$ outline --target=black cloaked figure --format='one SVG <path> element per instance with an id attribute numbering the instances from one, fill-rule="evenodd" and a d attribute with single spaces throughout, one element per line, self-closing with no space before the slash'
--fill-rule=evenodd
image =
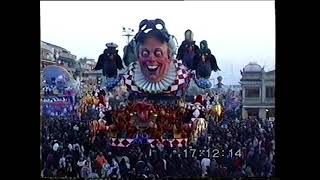
<path id="1" fill-rule="evenodd" d="M 195 70 L 194 69 L 194 58 L 199 55 L 200 51 L 199 47 L 198 47 L 193 39 L 193 32 L 189 29 L 185 31 L 185 39 L 181 44 L 178 49 L 178 53 L 176 59 L 181 60 L 182 60 L 182 63 L 189 69 Z"/>
<path id="2" fill-rule="evenodd" d="M 196 71 L 197 77 L 199 77 L 207 79 L 211 76 L 211 72 L 213 71 L 215 72 L 220 70 L 217 64 L 217 62 L 215 56 L 210 52 L 212 51 L 208 48 L 208 44 L 206 40 L 204 40 L 200 42 L 200 49 L 199 54 L 195 56 L 194 61 L 194 67 Z"/>
<path id="3" fill-rule="evenodd" d="M 112 77 L 116 77 L 118 74 L 118 70 L 120 70 L 124 68 L 121 57 L 118 55 L 117 44 L 113 43 L 107 43 L 106 45 L 107 47 L 101 55 L 99 56 L 98 61 L 94 70 L 102 70 L 103 75 L 110 78 Z"/>

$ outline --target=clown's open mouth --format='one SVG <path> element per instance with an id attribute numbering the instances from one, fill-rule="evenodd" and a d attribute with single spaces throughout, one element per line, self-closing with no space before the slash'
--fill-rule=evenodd
<path id="1" fill-rule="evenodd" d="M 134 72 L 134 81 L 137 86 L 144 91 L 149 92 L 157 92 L 166 90 L 175 80 L 177 75 L 176 68 L 173 62 L 170 62 L 170 63 L 167 67 L 166 64 L 155 63 L 145 64 L 136 63 L 135 65 Z M 168 68 L 167 71 L 163 68 Z"/>
<path id="2" fill-rule="evenodd" d="M 152 72 L 156 72 L 159 68 L 159 65 L 148 65 L 147 67 L 148 71 Z"/>

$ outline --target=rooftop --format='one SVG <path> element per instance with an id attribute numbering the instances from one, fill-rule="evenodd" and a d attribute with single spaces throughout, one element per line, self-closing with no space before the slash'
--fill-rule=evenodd
<path id="1" fill-rule="evenodd" d="M 42 42 L 44 43 L 55 48 L 61 49 L 61 50 L 69 52 L 68 50 L 64 48 L 50 43 L 43 41 Z"/>
<path id="2" fill-rule="evenodd" d="M 251 62 L 243 68 L 243 72 L 259 72 L 263 71 L 263 68 L 261 66 L 254 62 Z"/>

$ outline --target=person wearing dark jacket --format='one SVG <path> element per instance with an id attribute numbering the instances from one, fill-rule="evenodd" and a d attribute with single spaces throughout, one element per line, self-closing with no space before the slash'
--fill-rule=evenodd
<path id="1" fill-rule="evenodd" d="M 160 177 L 158 178 L 163 178 L 166 174 L 165 166 L 165 162 L 164 159 L 159 159 L 155 164 L 155 168 L 154 166 L 156 174 Z"/>
<path id="2" fill-rule="evenodd" d="M 176 165 L 176 163 L 172 160 L 168 158 L 167 160 L 166 158 L 167 166 L 167 176 L 171 177 L 175 177 L 177 172 Z"/>
<path id="3" fill-rule="evenodd" d="M 145 162 L 140 159 L 139 158 L 138 163 L 137 161 L 135 168 L 136 166 L 136 171 L 138 176 L 140 176 L 145 173 L 145 170 L 146 166 Z"/>
<path id="4" fill-rule="evenodd" d="M 200 52 L 200 48 L 196 45 L 194 40 L 193 39 L 193 32 L 189 29 L 185 31 L 185 39 L 181 44 L 178 49 L 178 53 L 176 59 L 181 60 L 182 60 L 183 64 L 188 68 L 191 69 L 195 68 L 193 66 L 194 62 L 193 60 L 195 56 L 198 56 Z"/>
<path id="5" fill-rule="evenodd" d="M 67 177 L 76 177 L 76 172 L 74 166 L 73 168 L 71 163 L 68 163 L 67 167 L 66 172 Z"/>
<path id="6" fill-rule="evenodd" d="M 128 178 L 128 169 L 124 158 L 122 158 L 119 164 L 119 167 L 121 178 L 126 179 Z"/>
<path id="7" fill-rule="evenodd" d="M 216 164 L 212 163 L 211 164 L 209 168 L 208 175 L 211 177 L 218 177 L 219 173 L 218 175 L 218 166 L 217 168 Z"/>

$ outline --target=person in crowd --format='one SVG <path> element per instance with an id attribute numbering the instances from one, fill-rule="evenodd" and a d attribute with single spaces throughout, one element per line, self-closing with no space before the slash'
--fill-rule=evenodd
<path id="1" fill-rule="evenodd" d="M 66 161 L 65 156 L 63 153 L 62 156 L 59 161 L 59 168 L 63 168 L 62 169 L 66 168 Z"/>
<path id="2" fill-rule="evenodd" d="M 59 167 L 57 171 L 57 177 L 66 177 L 67 176 L 65 168 L 61 167 Z"/>
<path id="3" fill-rule="evenodd" d="M 85 164 L 86 163 L 86 159 L 84 157 L 80 157 L 80 158 L 77 162 L 77 164 L 76 169 L 79 174 L 80 174 L 82 168 Z"/>
<path id="4" fill-rule="evenodd" d="M 46 167 L 41 171 L 41 177 L 54 177 L 53 172 L 54 169 L 53 166 L 52 164 L 49 169 L 48 166 L 44 166 Z"/>
<path id="5" fill-rule="evenodd" d="M 154 166 L 155 172 L 159 178 L 165 177 L 166 173 L 166 163 L 164 159 L 159 158 L 159 160 L 155 162 L 154 161 Z"/>
<path id="6" fill-rule="evenodd" d="M 91 179 L 100 178 L 98 174 L 98 169 L 94 168 L 92 172 L 88 175 L 88 179 Z"/>
<path id="7" fill-rule="evenodd" d="M 50 154 L 49 152 L 47 156 L 46 163 L 47 167 L 49 167 L 53 166 L 54 162 L 53 154 L 50 152 Z"/>
<path id="8" fill-rule="evenodd" d="M 202 172 L 202 176 L 206 176 L 208 172 L 208 169 L 210 165 L 211 160 L 207 157 L 207 154 L 206 156 L 202 158 L 201 163 Z"/>
<path id="9" fill-rule="evenodd" d="M 136 172 L 138 176 L 142 176 L 145 172 L 146 165 L 144 161 L 143 162 L 141 155 L 138 159 L 138 161 L 137 161 L 135 166 Z"/>
<path id="10" fill-rule="evenodd" d="M 120 175 L 119 167 L 118 163 L 115 158 L 112 158 L 110 166 L 110 172 L 109 177 L 114 178 L 118 178 L 122 177 Z"/>
<path id="11" fill-rule="evenodd" d="M 89 162 L 87 161 L 85 161 L 84 166 L 81 168 L 80 173 L 80 177 L 83 178 L 88 178 L 89 176 L 92 171 L 91 167 L 89 166 Z"/>
<path id="12" fill-rule="evenodd" d="M 128 171 L 129 167 L 128 169 L 127 164 L 125 158 L 122 158 L 119 164 L 119 169 L 121 177 L 121 178 L 126 179 L 128 178 Z"/>
<path id="13" fill-rule="evenodd" d="M 99 134 L 93 144 L 90 140 L 91 136 L 90 129 L 90 121 L 98 118 L 99 110 L 93 108 L 91 113 L 83 114 L 81 119 L 66 119 L 62 117 L 56 118 L 44 119 L 41 125 L 41 156 L 41 164 L 43 168 L 41 172 L 41 177 L 103 177 L 102 169 L 107 166 L 116 167 L 114 173 L 117 177 L 148 176 L 153 176 L 159 178 L 164 178 L 170 176 L 178 177 L 223 176 L 241 177 L 266 176 L 274 176 L 274 168 L 275 142 L 274 125 L 270 121 L 257 119 L 247 120 L 238 118 L 237 120 L 231 116 L 224 119 L 223 126 L 209 119 L 209 130 L 202 136 L 196 139 L 193 148 L 204 149 L 205 147 L 213 149 L 223 149 L 226 153 L 233 148 L 233 157 L 226 156 L 222 158 L 210 158 L 204 157 L 197 159 L 179 158 L 179 154 L 183 157 L 183 151 L 160 142 L 155 145 L 154 150 L 158 157 L 148 157 L 149 147 L 146 134 L 143 134 L 145 145 L 134 145 L 140 148 L 135 149 L 132 145 L 126 147 L 122 147 L 124 150 L 120 157 L 127 157 L 119 159 L 119 163 L 112 160 L 117 154 L 118 149 L 113 146 L 112 139 L 105 134 Z M 185 128 L 189 118 L 184 118 L 190 113 L 186 110 L 177 112 L 173 105 L 156 105 L 154 110 L 159 112 L 155 122 L 158 128 L 154 131 L 159 131 L 159 133 L 171 131 L 172 126 L 176 131 L 181 127 L 189 136 L 192 131 L 188 132 Z M 118 115 L 121 115 L 125 122 L 130 119 L 130 102 L 127 109 L 116 107 Z M 121 131 L 128 134 L 129 127 L 136 127 L 132 122 L 131 126 L 117 126 L 119 119 L 115 118 L 115 121 L 112 122 L 115 128 L 123 127 Z M 225 98 L 227 105 L 231 99 L 227 93 Z M 234 155 L 237 150 L 242 150 L 236 154 L 240 155 L 240 157 Z M 136 136 L 137 128 L 131 135 Z M 177 123 L 183 121 L 182 125 Z M 117 112 L 112 109 L 112 113 Z M 111 155 L 107 155 L 110 151 Z"/>
<path id="14" fill-rule="evenodd" d="M 101 178 L 108 178 L 111 172 L 111 167 L 109 163 L 105 163 L 102 167 L 101 170 L 100 175 L 101 173 Z"/>
<path id="15" fill-rule="evenodd" d="M 107 161 L 104 156 L 102 152 L 101 152 L 97 155 L 96 160 L 97 164 L 99 169 L 101 169 L 106 162 L 107 164 Z"/>
<path id="16" fill-rule="evenodd" d="M 76 177 L 76 171 L 73 166 L 71 162 L 68 162 L 67 164 L 66 173 L 67 177 Z"/>

